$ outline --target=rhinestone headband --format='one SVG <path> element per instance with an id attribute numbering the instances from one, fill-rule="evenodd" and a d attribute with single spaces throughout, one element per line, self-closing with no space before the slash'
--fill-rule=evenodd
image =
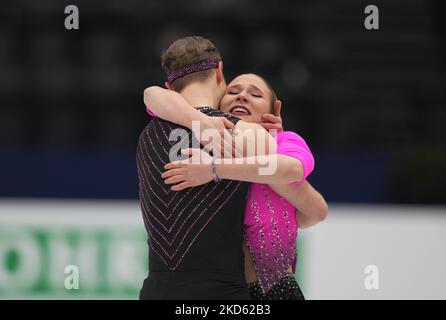
<path id="1" fill-rule="evenodd" d="M 198 63 L 193 64 L 185 66 L 179 69 L 169 72 L 167 78 L 170 83 L 189 74 L 207 70 L 212 69 L 217 67 L 220 60 L 218 59 L 213 59 L 211 60 L 205 60 Z"/>

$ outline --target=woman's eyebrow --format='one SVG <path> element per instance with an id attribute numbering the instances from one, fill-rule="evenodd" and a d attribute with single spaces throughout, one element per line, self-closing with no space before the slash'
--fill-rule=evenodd
<path id="1" fill-rule="evenodd" d="M 228 90 L 231 89 L 236 88 L 234 89 L 239 89 L 240 87 L 240 85 L 232 85 L 227 88 Z"/>

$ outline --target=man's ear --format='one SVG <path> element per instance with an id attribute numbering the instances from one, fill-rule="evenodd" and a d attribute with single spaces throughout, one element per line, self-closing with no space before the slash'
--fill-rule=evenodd
<path id="1" fill-rule="evenodd" d="M 171 83 L 169 82 L 165 82 L 165 87 L 169 90 L 174 91 L 174 89 Z"/>
<path id="2" fill-rule="evenodd" d="M 222 81 L 224 81 L 223 70 L 223 63 L 221 60 L 218 64 L 217 71 L 217 82 L 220 83 Z"/>

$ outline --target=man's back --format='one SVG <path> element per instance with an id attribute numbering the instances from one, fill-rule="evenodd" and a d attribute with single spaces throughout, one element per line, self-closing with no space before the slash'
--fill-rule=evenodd
<path id="1" fill-rule="evenodd" d="M 142 133 L 138 142 L 137 159 L 139 182 L 139 193 L 144 222 L 148 233 L 149 251 L 149 276 L 145 281 L 140 295 L 141 299 L 245 299 L 249 298 L 244 280 L 244 263 L 242 248 L 242 228 L 248 183 L 230 180 L 212 181 L 201 186 L 190 188 L 177 192 L 170 190 L 170 185 L 166 185 L 161 177 L 165 164 L 170 163 L 169 154 L 172 150 L 178 150 L 179 137 L 174 141 L 168 141 L 172 130 L 181 129 L 191 142 L 192 134 L 190 130 L 156 118 L 151 120 Z M 211 116 L 224 116 L 236 124 L 238 119 L 207 107 L 198 110 Z M 186 144 L 180 148 L 188 148 Z M 173 149 L 174 144 L 177 148 Z"/>

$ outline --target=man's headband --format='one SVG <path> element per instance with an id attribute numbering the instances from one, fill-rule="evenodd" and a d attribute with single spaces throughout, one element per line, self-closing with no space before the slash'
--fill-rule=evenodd
<path id="1" fill-rule="evenodd" d="M 217 68 L 219 63 L 222 60 L 216 59 L 212 59 L 210 60 L 205 60 L 194 64 L 188 65 L 173 71 L 169 72 L 167 76 L 169 82 L 172 83 L 172 82 L 189 74 L 207 70 L 215 68 Z"/>

